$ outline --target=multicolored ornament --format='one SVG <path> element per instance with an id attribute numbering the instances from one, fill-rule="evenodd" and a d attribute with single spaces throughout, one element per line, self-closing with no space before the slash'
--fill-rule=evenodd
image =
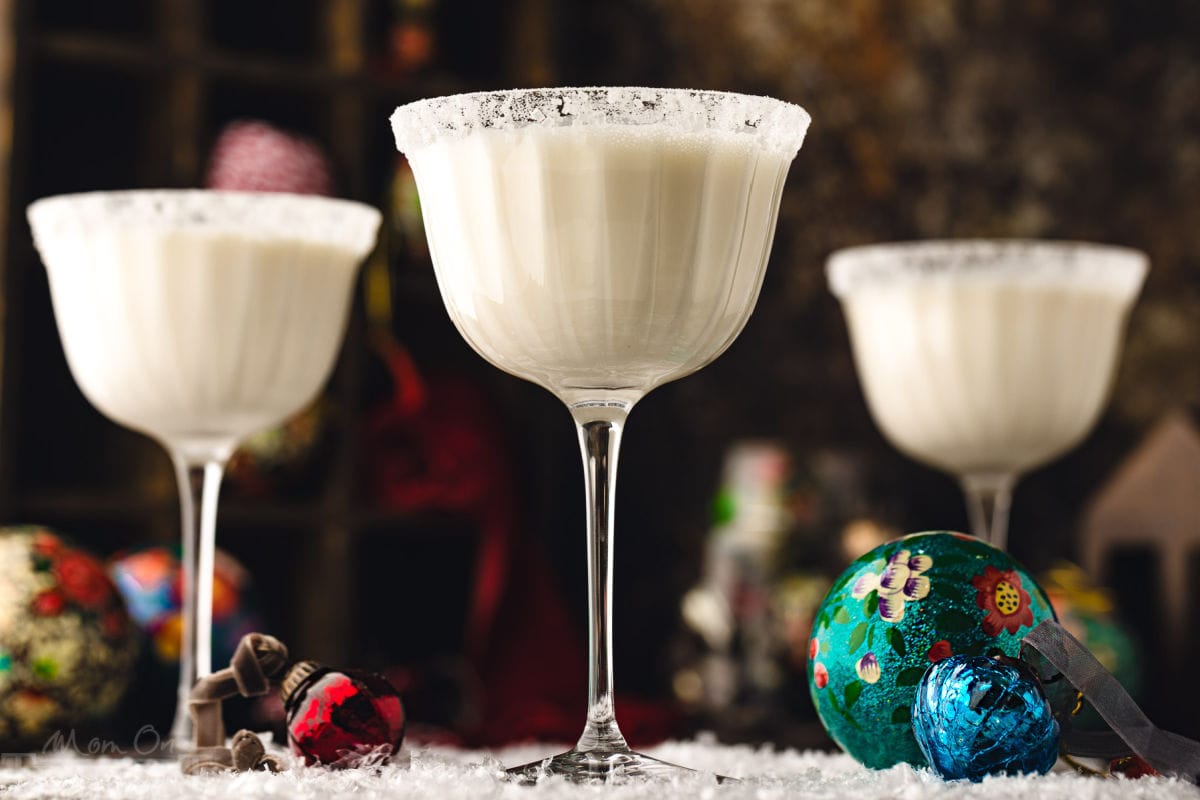
<path id="1" fill-rule="evenodd" d="M 301 661 L 291 667 L 283 681 L 281 692 L 287 716 L 288 740 L 293 752 L 304 759 L 306 764 L 319 764 L 336 767 L 346 767 L 385 762 L 400 749 L 406 726 L 405 710 L 398 693 L 386 679 L 373 673 L 355 670 L 334 670 L 311 661 Z"/>
<path id="2" fill-rule="evenodd" d="M 121 594 L 137 627 L 146 635 L 157 663 L 173 667 L 179 658 L 182 629 L 182 574 L 177 548 L 155 546 L 117 555 L 109 562 L 109 572 Z M 230 659 L 242 635 L 262 627 L 260 618 L 253 605 L 249 572 L 235 558 L 218 549 L 215 557 L 213 595 L 213 634 L 214 656 L 218 663 Z"/>
<path id="3" fill-rule="evenodd" d="M 1046 773 L 1056 764 L 1059 751 L 1059 725 L 1036 677 L 1020 662 L 977 656 L 953 655 L 929 667 L 918 686 L 912 710 L 912 727 L 917 742 L 933 771 L 948 781 L 966 779 L 977 783 L 989 775 Z"/>
<path id="4" fill-rule="evenodd" d="M 1006 553 L 965 534 L 946 532 L 918 533 L 884 544 L 856 560 L 837 579 L 818 611 L 809 645 L 809 686 L 813 702 L 828 733 L 843 749 L 870 768 L 886 768 L 903 761 L 920 767 L 927 762 L 913 735 L 911 714 L 917 687 L 929 666 L 953 655 L 1018 655 L 1022 637 L 1042 621 L 1055 618 L 1049 602 L 1031 575 Z"/>
<path id="5" fill-rule="evenodd" d="M 1140 649 L 1133 634 L 1117 618 L 1115 603 L 1110 591 L 1097 584 L 1077 565 L 1063 561 L 1040 575 L 1040 582 L 1053 606 L 1059 622 L 1091 652 L 1107 671 L 1111 673 L 1134 698 L 1138 698 L 1142 688 L 1143 668 Z M 1090 705 L 1085 704 L 1073 721 L 1077 727 L 1097 729 L 1105 726 Z"/>
<path id="6" fill-rule="evenodd" d="M 121 597 L 96 558 L 70 544 L 50 530 L 34 526 L 0 528 L 0 750 L 44 745 L 51 732 L 102 718 L 115 708 L 127 687 L 137 653 L 137 636 Z"/>

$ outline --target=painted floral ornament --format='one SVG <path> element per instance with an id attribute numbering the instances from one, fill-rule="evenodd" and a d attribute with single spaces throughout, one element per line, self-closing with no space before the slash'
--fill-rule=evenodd
<path id="1" fill-rule="evenodd" d="M 973 537 L 951 532 L 929 532 L 910 535 L 882 545 L 856 560 L 837 579 L 818 611 L 809 646 L 809 684 L 813 702 L 828 733 L 843 749 L 870 768 L 886 768 L 903 761 L 921 767 L 928 763 L 912 732 L 911 711 L 919 682 L 930 665 L 953 655 L 1018 656 L 1022 638 L 1043 620 L 1055 618 L 1050 604 L 1032 576 L 1009 555 Z"/>

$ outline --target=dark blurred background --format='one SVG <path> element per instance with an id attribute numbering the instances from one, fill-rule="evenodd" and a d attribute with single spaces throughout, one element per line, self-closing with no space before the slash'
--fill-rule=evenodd
<path id="1" fill-rule="evenodd" d="M 770 267 L 756 312 L 737 342 L 713 366 L 649 396 L 632 415 L 621 459 L 615 592 L 617 681 L 652 734 L 723 725 L 721 714 L 684 713 L 695 692 L 679 680 L 697 646 L 680 618 L 680 598 L 699 579 L 725 452 L 740 439 L 769 440 L 790 459 L 792 490 L 831 459 L 848 464 L 864 500 L 815 539 L 810 529 L 781 569 L 834 575 L 846 558 L 838 543 L 851 516 L 894 531 L 967 527 L 962 498 L 953 480 L 896 454 L 871 423 L 854 372 L 841 313 L 825 286 L 823 261 L 837 247 L 880 240 L 980 236 L 1084 239 L 1130 245 L 1149 252 L 1153 268 L 1132 320 L 1109 411 L 1082 446 L 1019 483 L 1012 515 L 1011 552 L 1037 572 L 1080 554 L 1082 511 L 1161 418 L 1200 399 L 1200 4 L 1078 0 L 604 0 L 210 0 L 13 0 L 0 4 L 9 19 L 1 144 L 5 318 L 0 436 L 0 514 L 6 522 L 44 522 L 105 557 L 179 536 L 173 474 L 160 447 L 109 422 L 87 404 L 68 373 L 23 210 L 32 199 L 73 190 L 202 185 L 211 147 L 227 123 L 251 117 L 316 141 L 329 157 L 338 194 L 383 207 L 391 219 L 386 250 L 369 270 L 337 372 L 310 420 L 233 468 L 223 494 L 218 544 L 245 565 L 263 623 L 304 656 L 395 671 L 414 693 L 414 719 L 472 742 L 500 741 L 497 729 L 547 735 L 510 719 L 513 703 L 542 694 L 579 699 L 569 710 L 583 714 L 585 588 L 581 475 L 570 417 L 546 392 L 491 369 L 462 342 L 445 316 L 415 221 L 410 178 L 394 150 L 386 118 L 397 104 L 434 94 L 535 85 L 687 85 L 772 95 L 806 106 L 815 122 L 789 176 Z M 1145 550 L 1123 553 L 1093 578 L 1110 584 L 1127 625 L 1140 634 L 1149 708 L 1166 724 L 1196 735 L 1200 695 L 1184 666 L 1197 656 L 1194 611 L 1174 628 L 1162 622 L 1157 560 Z M 787 724 L 729 726 L 728 737 L 820 743 L 798 673 Z M 571 665 L 553 692 L 525 679 L 519 651 L 541 644 L 550 664 Z M 1189 559 L 1189 602 L 1200 596 L 1200 557 Z M 403 394 L 414 383 L 426 391 L 427 405 Z"/>

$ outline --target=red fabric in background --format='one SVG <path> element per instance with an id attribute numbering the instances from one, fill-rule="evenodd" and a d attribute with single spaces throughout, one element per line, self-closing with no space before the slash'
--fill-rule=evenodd
<path id="1" fill-rule="evenodd" d="M 465 651 L 479 684 L 478 708 L 467 716 L 476 721 L 455 736 L 468 746 L 497 746 L 520 741 L 575 742 L 586 720 L 587 665 L 582 636 L 571 620 L 545 553 L 519 523 L 512 463 L 499 433 L 500 424 L 480 387 L 461 377 L 422 378 L 405 349 L 389 341 L 376 343 L 390 370 L 396 388 L 390 400 L 371 413 L 364 426 L 373 494 L 382 505 L 411 512 L 436 510 L 457 513 L 474 520 L 480 532 L 470 616 L 466 623 Z M 667 705 L 634 701 L 618 696 L 616 706 L 622 729 L 631 744 L 649 744 L 669 737 L 676 729 L 677 717 Z"/>
<path id="2" fill-rule="evenodd" d="M 466 732 L 469 746 L 498 746 L 518 741 L 576 742 L 586 721 L 588 663 L 580 632 L 570 618 L 544 551 L 521 532 L 512 538 L 507 589 L 476 666 L 485 692 L 482 723 L 478 730 Z M 621 730 L 632 746 L 645 746 L 672 737 L 678 730 L 679 717 L 669 704 L 642 701 L 617 694 L 616 710 Z M 580 558 L 584 550 L 581 536 Z"/>

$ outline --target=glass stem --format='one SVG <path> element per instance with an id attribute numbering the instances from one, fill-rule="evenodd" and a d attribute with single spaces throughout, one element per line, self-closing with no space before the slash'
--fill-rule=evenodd
<path id="1" fill-rule="evenodd" d="M 176 711 L 170 738 L 178 745 L 192 742 L 193 731 L 188 702 L 189 694 L 197 679 L 212 673 L 212 611 L 217 503 L 227 455 L 194 460 L 174 452 L 172 456 L 179 486 L 182 517 L 182 628 L 179 659 L 180 671 Z"/>
<path id="2" fill-rule="evenodd" d="M 617 462 L 621 435 L 629 405 L 580 404 L 572 407 L 580 442 L 584 465 L 587 518 L 589 684 L 587 724 L 576 746 L 577 751 L 607 753 L 628 752 L 629 748 L 617 725 L 614 711 L 611 610 L 613 546 L 613 528 Z"/>
<path id="3" fill-rule="evenodd" d="M 1007 550 L 1008 523 L 1012 491 L 1017 476 L 1009 474 L 975 474 L 962 477 L 961 482 L 966 496 L 971 527 L 973 535 L 1002 550 Z"/>

